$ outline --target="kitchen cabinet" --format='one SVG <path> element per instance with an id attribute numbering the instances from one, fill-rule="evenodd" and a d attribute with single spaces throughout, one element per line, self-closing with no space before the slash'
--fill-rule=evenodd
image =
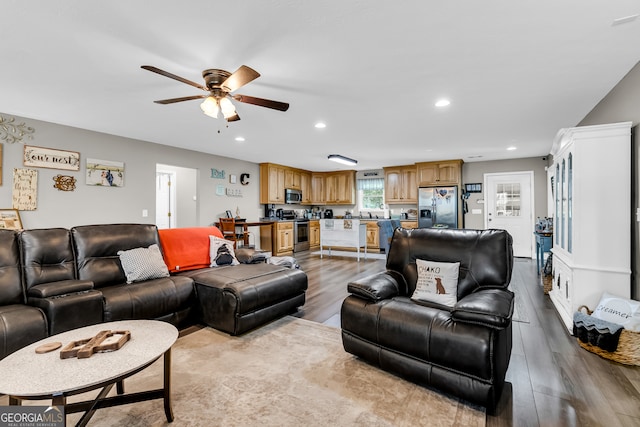
<path id="1" fill-rule="evenodd" d="M 285 254 L 289 254 L 293 253 L 294 243 L 294 221 L 282 221 L 276 223 L 276 252 L 275 256 L 279 256 Z"/>
<path id="2" fill-rule="evenodd" d="M 309 237 L 310 249 L 318 248 L 320 244 L 320 225 L 319 220 L 309 220 Z"/>
<path id="3" fill-rule="evenodd" d="M 379 228 L 376 221 L 366 221 L 366 241 L 367 249 L 380 250 L 379 243 Z"/>
<path id="4" fill-rule="evenodd" d="M 553 142 L 552 190 L 554 211 L 552 285 L 548 296 L 571 334 L 574 314 L 582 304 L 594 310 L 604 291 L 626 298 L 630 298 L 631 253 L 631 161 L 631 122 L 561 129 Z"/>
<path id="5" fill-rule="evenodd" d="M 355 171 L 343 171 L 339 172 L 325 173 L 324 190 L 325 188 L 325 204 L 355 204 Z"/>
<path id="6" fill-rule="evenodd" d="M 301 179 L 300 177 L 302 196 L 302 205 L 308 205 L 313 204 L 312 199 L 312 184 L 311 173 L 306 171 L 301 173 Z"/>
<path id="7" fill-rule="evenodd" d="M 432 162 L 422 162 L 416 164 L 417 172 L 417 181 L 419 187 L 429 186 L 450 185 L 461 185 L 462 173 L 462 160 L 448 160 L 450 161 Z"/>
<path id="8" fill-rule="evenodd" d="M 384 167 L 385 183 L 385 203 L 389 204 L 400 203 L 413 204 L 418 202 L 417 170 L 415 165 L 406 166 Z"/>
<path id="9" fill-rule="evenodd" d="M 270 203 L 277 204 L 284 204 L 285 172 L 286 167 L 279 165 L 268 163 L 260 164 L 260 204 L 266 204 Z"/>
<path id="10" fill-rule="evenodd" d="M 284 172 L 284 188 L 301 190 L 301 172 L 302 171 L 290 168 L 286 168 Z"/>
<path id="11" fill-rule="evenodd" d="M 418 224 L 417 220 L 401 220 L 400 222 L 400 226 L 403 228 L 408 229 L 418 228 Z"/>
<path id="12" fill-rule="evenodd" d="M 311 173 L 311 203 L 315 205 L 321 205 L 325 203 L 325 177 L 324 173 Z"/>

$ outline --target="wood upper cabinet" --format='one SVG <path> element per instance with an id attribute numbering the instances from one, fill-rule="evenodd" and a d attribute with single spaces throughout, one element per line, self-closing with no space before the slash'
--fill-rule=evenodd
<path id="1" fill-rule="evenodd" d="M 312 204 L 312 186 L 311 173 L 304 171 L 300 173 L 300 177 L 302 196 L 302 204 Z"/>
<path id="2" fill-rule="evenodd" d="M 290 168 L 286 168 L 284 172 L 284 188 L 289 189 L 294 189 L 301 190 L 302 188 L 301 179 L 302 171 Z"/>
<path id="3" fill-rule="evenodd" d="M 407 165 L 409 166 L 384 167 L 385 179 L 385 203 L 417 203 L 418 198 L 417 170 L 415 165 Z"/>
<path id="4" fill-rule="evenodd" d="M 461 183 L 462 160 L 451 160 L 449 161 L 416 163 L 417 171 L 417 178 L 418 186 L 451 185 L 460 185 Z"/>
<path id="5" fill-rule="evenodd" d="M 325 204 L 325 173 L 311 173 L 311 204 Z"/>
<path id="6" fill-rule="evenodd" d="M 287 188 L 302 190 L 302 204 L 322 205 L 327 204 L 339 205 L 344 204 L 355 204 L 355 170 L 335 172 L 311 172 L 270 163 L 261 163 L 260 168 L 260 204 L 284 204 L 284 193 Z"/>
<path id="7" fill-rule="evenodd" d="M 355 204 L 355 171 L 342 171 L 340 172 L 334 172 L 326 173 L 324 185 L 325 193 L 325 204 Z"/>
<path id="8" fill-rule="evenodd" d="M 269 163 L 260 164 L 260 204 L 266 204 L 270 203 L 277 204 L 284 204 L 285 174 L 285 167 L 283 166 Z"/>

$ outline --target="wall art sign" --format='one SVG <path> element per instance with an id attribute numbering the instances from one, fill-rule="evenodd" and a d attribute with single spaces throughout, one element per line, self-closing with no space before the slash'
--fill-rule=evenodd
<path id="1" fill-rule="evenodd" d="M 15 117 L 6 118 L 0 115 L 0 139 L 9 143 L 22 142 L 23 138 L 33 139 L 33 134 L 36 130 L 32 127 L 28 126 L 24 123 L 15 124 Z"/>
<path id="2" fill-rule="evenodd" d="M 14 209 L 0 209 L 0 229 L 5 229 L 20 230 L 23 228 L 18 210 Z"/>
<path id="3" fill-rule="evenodd" d="M 60 174 L 53 177 L 54 185 L 52 186 L 60 191 L 75 191 L 76 178 L 72 176 L 62 175 Z"/>
<path id="4" fill-rule="evenodd" d="M 220 179 L 224 179 L 225 177 L 225 171 L 223 170 L 218 170 L 214 168 L 212 168 L 211 171 L 211 178 Z"/>
<path id="5" fill-rule="evenodd" d="M 14 209 L 31 211 L 37 209 L 37 190 L 38 172 L 37 170 L 22 168 L 14 168 L 13 179 L 12 205 Z"/>
<path id="6" fill-rule="evenodd" d="M 22 161 L 24 165 L 36 168 L 63 169 L 65 170 L 76 171 L 80 170 L 80 153 L 73 151 L 56 150 L 52 148 L 38 147 L 31 145 L 24 145 L 24 154 Z"/>
<path id="7" fill-rule="evenodd" d="M 87 158 L 86 163 L 86 185 L 113 187 L 124 187 L 124 162 L 103 160 Z"/>

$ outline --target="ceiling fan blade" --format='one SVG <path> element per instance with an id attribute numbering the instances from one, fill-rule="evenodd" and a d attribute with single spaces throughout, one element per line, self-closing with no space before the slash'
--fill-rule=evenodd
<path id="1" fill-rule="evenodd" d="M 203 90 L 208 91 L 208 89 L 200 84 L 186 79 L 153 66 L 143 65 L 141 68 L 161 75 L 187 84 Z"/>
<path id="2" fill-rule="evenodd" d="M 227 78 L 221 85 L 222 89 L 228 92 L 232 92 L 252 81 L 260 76 L 258 72 L 247 66 L 243 65 Z"/>
<path id="3" fill-rule="evenodd" d="M 239 115 L 237 113 L 233 115 L 226 119 L 227 122 L 230 122 L 239 121 L 240 119 Z"/>
<path id="4" fill-rule="evenodd" d="M 238 95 L 233 95 L 234 99 L 240 102 L 256 105 L 273 109 L 281 111 L 287 111 L 289 107 L 288 103 L 281 102 L 260 98 L 244 95 L 236 94 Z"/>
<path id="5" fill-rule="evenodd" d="M 184 97 L 168 99 L 154 101 L 155 103 L 162 104 L 168 104 L 186 101 L 205 98 L 209 96 L 208 94 L 204 94 L 200 95 L 197 95 Z"/>

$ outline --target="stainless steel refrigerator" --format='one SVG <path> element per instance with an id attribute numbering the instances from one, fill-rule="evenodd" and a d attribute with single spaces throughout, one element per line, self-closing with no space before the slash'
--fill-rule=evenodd
<path id="1" fill-rule="evenodd" d="M 418 195 L 418 226 L 421 228 L 458 228 L 458 195 L 456 186 L 445 186 L 441 187 L 420 187 Z"/>

